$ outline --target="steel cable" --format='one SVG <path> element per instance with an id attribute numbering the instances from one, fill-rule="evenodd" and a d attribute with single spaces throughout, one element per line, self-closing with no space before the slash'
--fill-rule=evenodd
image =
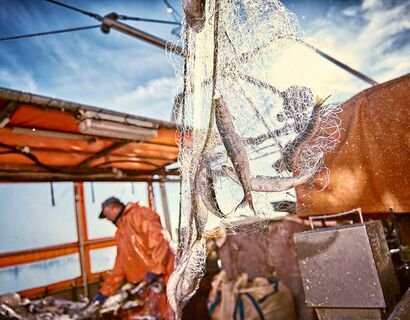
<path id="1" fill-rule="evenodd" d="M 54 34 L 65 33 L 77 31 L 87 30 L 91 29 L 98 28 L 101 26 L 99 25 L 92 25 L 88 26 L 72 28 L 57 30 L 50 31 L 30 34 L 20 35 L 8 37 L 4 37 L 0 38 L 0 41 L 18 40 L 19 39 L 29 38 L 33 37 L 42 36 Z"/>

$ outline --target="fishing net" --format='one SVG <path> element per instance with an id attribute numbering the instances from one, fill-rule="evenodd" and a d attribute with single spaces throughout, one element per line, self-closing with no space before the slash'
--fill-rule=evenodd
<path id="1" fill-rule="evenodd" d="M 206 251 L 206 238 L 216 227 L 232 232 L 239 232 L 233 226 L 235 222 L 246 217 L 271 218 L 282 214 L 275 211 L 283 203 L 295 202 L 293 187 L 299 184 L 311 182 L 313 175 L 326 182 L 328 174 L 323 162 L 323 155 L 334 147 L 339 137 L 339 105 L 330 103 L 325 97 L 317 97 L 311 88 L 301 84 L 300 74 L 289 65 L 289 74 L 282 58 L 296 45 L 303 45 L 301 39 L 302 35 L 296 16 L 275 0 L 205 0 L 204 23 L 194 31 L 185 22 L 182 33 L 185 61 L 179 61 L 171 53 L 169 57 L 184 88 L 179 100 L 180 107 L 175 109 L 175 116 L 180 124 L 180 132 L 181 206 L 180 234 L 176 268 L 168 283 L 168 296 L 172 307 L 180 314 L 182 307 L 195 292 L 204 271 Z M 253 190 L 240 207 L 246 193 L 244 184 Z"/>

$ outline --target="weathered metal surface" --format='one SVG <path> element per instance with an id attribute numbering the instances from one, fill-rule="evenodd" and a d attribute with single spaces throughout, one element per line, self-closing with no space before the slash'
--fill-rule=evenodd
<path id="1" fill-rule="evenodd" d="M 332 308 L 318 308 L 316 310 L 319 320 L 380 320 L 384 319 L 381 309 L 354 309 Z"/>
<path id="2" fill-rule="evenodd" d="M 398 290 L 398 286 L 381 224 L 375 221 L 361 225 L 354 225 L 341 227 L 321 229 L 295 234 L 295 241 L 306 299 L 308 306 L 336 308 L 385 308 Z"/>
<path id="3" fill-rule="evenodd" d="M 386 239 L 382 225 L 383 224 L 373 221 L 365 224 L 367 233 L 379 279 L 383 292 L 386 304 L 389 307 L 395 303 L 400 290 L 398 282 Z"/>
<path id="4" fill-rule="evenodd" d="M 388 320 L 406 320 L 410 319 L 410 288 L 409 288 L 395 308 L 389 317 Z"/>
<path id="5" fill-rule="evenodd" d="M 250 279 L 257 277 L 270 277 L 274 271 L 276 275 L 291 291 L 295 302 L 296 309 L 299 319 L 308 320 L 316 319 L 314 309 L 306 306 L 305 299 L 293 237 L 294 233 L 306 230 L 309 228 L 300 221 L 287 218 L 280 221 L 269 222 L 255 222 L 256 226 L 246 224 L 243 222 L 235 228 L 235 233 L 228 234 L 224 244 L 219 250 L 219 256 L 222 262 L 222 267 L 232 279 L 239 277 L 241 273 L 247 273 Z M 265 230 L 261 227 L 266 226 Z"/>

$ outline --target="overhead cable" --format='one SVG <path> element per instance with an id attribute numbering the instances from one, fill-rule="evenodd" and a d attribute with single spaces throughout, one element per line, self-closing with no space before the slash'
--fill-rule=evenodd
<path id="1" fill-rule="evenodd" d="M 175 20 L 181 20 L 182 18 L 178 11 L 170 4 L 168 0 L 163 0 L 163 1 L 167 7 L 171 10 L 171 14 L 172 14 Z"/>
<path id="2" fill-rule="evenodd" d="M 74 11 L 79 12 L 88 16 L 94 18 L 99 21 L 100 21 L 104 20 L 102 16 L 96 13 L 91 12 L 74 7 L 54 0 L 45 0 L 51 3 L 70 9 Z M 176 21 L 171 21 L 155 19 L 142 18 L 138 17 L 130 17 L 123 15 L 118 15 L 118 19 L 121 20 L 129 20 L 147 22 L 160 23 L 167 24 L 180 25 L 180 23 Z M 175 10 L 169 4 L 169 6 L 173 11 L 174 12 Z"/>
<path id="3" fill-rule="evenodd" d="M 180 22 L 174 21 L 163 20 L 153 19 L 144 18 L 136 17 L 131 17 L 123 15 L 118 15 L 118 20 L 128 20 L 135 21 L 148 22 L 165 24 L 180 25 L 181 25 Z"/>
<path id="4" fill-rule="evenodd" d="M 95 13 L 80 9 L 63 3 L 53 0 L 45 0 L 48 2 L 64 7 L 83 14 L 93 18 L 99 21 L 102 21 L 103 17 Z"/>
<path id="5" fill-rule="evenodd" d="M 9 37 L 4 37 L 0 38 L 0 41 L 4 41 L 21 39 L 48 35 L 55 34 L 72 32 L 86 30 L 91 29 L 98 28 L 101 26 L 99 25 L 92 25 L 88 26 L 72 28 L 57 30 L 45 32 L 36 33 L 30 34 L 20 35 Z"/>
<path id="6" fill-rule="evenodd" d="M 22 148 L 6 144 L 0 142 L 0 147 L 5 148 L 9 150 L 14 153 L 20 154 L 24 156 L 32 161 L 40 167 L 41 167 L 51 172 L 56 172 L 57 170 L 50 166 L 46 165 L 39 160 L 34 154 L 30 153 L 29 148 L 26 147 Z"/>

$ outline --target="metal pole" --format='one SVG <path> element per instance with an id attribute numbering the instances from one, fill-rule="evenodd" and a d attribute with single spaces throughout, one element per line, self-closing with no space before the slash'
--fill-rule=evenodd
<path id="1" fill-rule="evenodd" d="M 170 220 L 168 203 L 167 198 L 167 194 L 165 184 L 162 182 L 159 183 L 160 188 L 161 196 L 163 211 L 166 227 L 172 239 L 172 233 Z"/>
<path id="2" fill-rule="evenodd" d="M 180 55 L 183 56 L 183 49 L 176 45 L 170 43 L 162 39 L 131 26 L 115 20 L 118 16 L 115 12 L 105 16 L 102 21 L 103 25 L 102 26 L 102 31 L 107 34 L 111 28 L 124 34 L 132 36 L 136 38 L 165 49 Z"/>
<path id="3" fill-rule="evenodd" d="M 89 297 L 88 286 L 87 272 L 90 267 L 90 263 L 88 254 L 85 249 L 85 243 L 87 240 L 87 233 L 85 217 L 84 204 L 84 195 L 83 182 L 74 183 L 75 204 L 76 214 L 77 232 L 78 238 L 79 250 L 81 270 L 82 282 L 83 282 L 84 294 L 87 298 Z"/>
<path id="4" fill-rule="evenodd" d="M 352 68 L 338 60 L 334 58 L 317 48 L 311 45 L 300 39 L 298 39 L 298 42 L 302 43 L 304 45 L 313 49 L 317 54 L 336 65 L 346 71 L 366 82 L 374 86 L 378 85 L 379 83 L 369 77 L 358 71 Z"/>
<path id="5" fill-rule="evenodd" d="M 320 50 L 316 48 L 313 48 L 315 52 L 324 58 L 338 66 L 344 70 L 348 72 L 373 86 L 379 85 L 377 84 L 379 83 L 369 77 L 358 71 L 352 68 L 332 57 Z"/>
<path id="6" fill-rule="evenodd" d="M 153 187 L 153 186 L 152 182 L 147 182 L 147 186 L 148 200 L 148 204 L 151 209 L 155 211 L 156 211 L 155 198 Z"/>

